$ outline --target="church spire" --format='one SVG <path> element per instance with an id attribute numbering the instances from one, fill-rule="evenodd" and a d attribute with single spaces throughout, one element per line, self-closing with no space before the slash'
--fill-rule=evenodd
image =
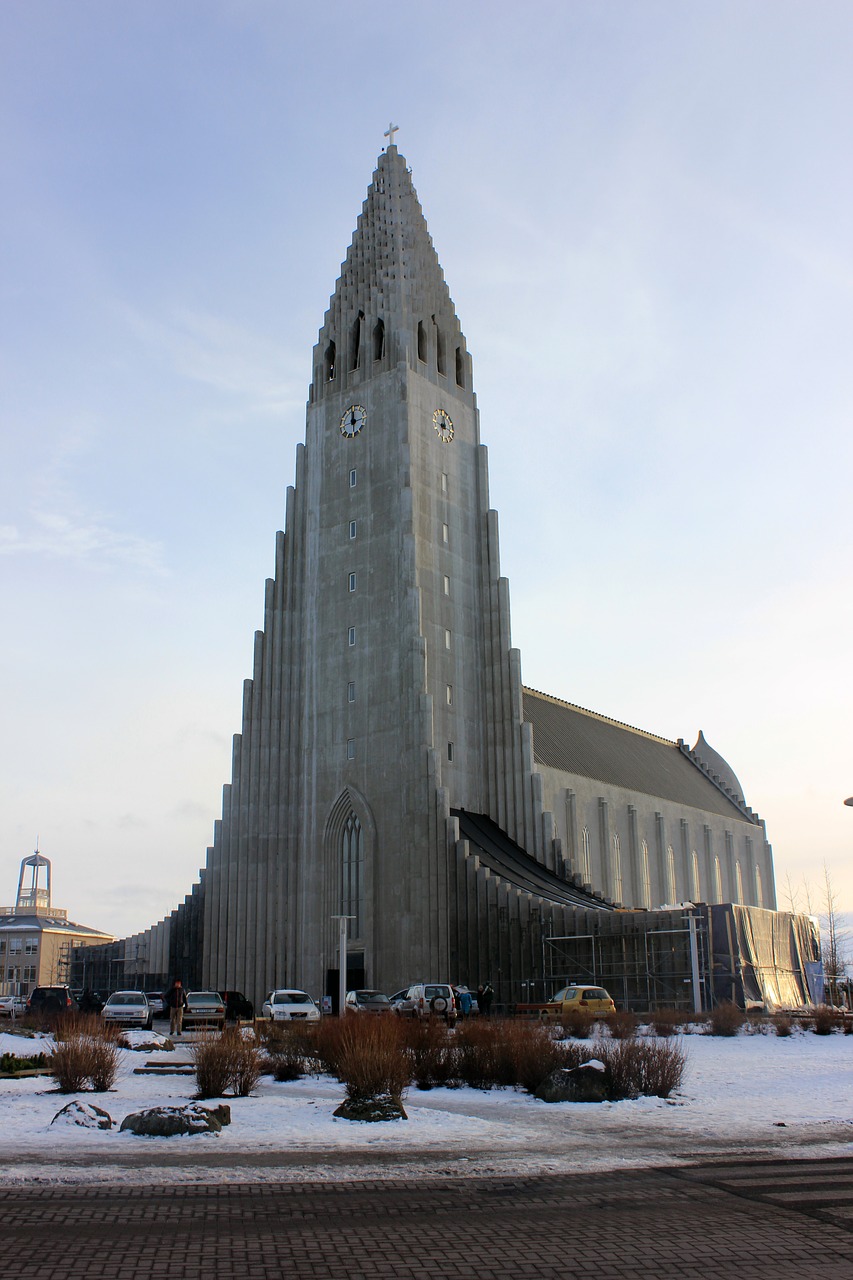
<path id="1" fill-rule="evenodd" d="M 381 153 L 314 352 L 311 402 L 403 363 L 435 380 L 444 379 L 458 390 L 471 390 L 470 364 L 465 341 L 404 156 L 400 155 L 392 140 L 398 126 L 392 125 L 386 133 L 391 139 L 386 150 Z"/>

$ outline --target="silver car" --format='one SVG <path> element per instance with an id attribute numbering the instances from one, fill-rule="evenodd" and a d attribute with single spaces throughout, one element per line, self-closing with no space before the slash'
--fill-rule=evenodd
<path id="1" fill-rule="evenodd" d="M 144 991 L 120 991 L 110 995 L 101 1012 L 104 1021 L 127 1027 L 137 1026 L 148 1030 L 152 1030 L 153 1015 Z"/>

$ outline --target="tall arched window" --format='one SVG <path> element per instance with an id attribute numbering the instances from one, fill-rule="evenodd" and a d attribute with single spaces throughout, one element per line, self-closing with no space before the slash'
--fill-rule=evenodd
<path id="1" fill-rule="evenodd" d="M 722 877 L 721 862 L 719 856 L 715 856 L 714 863 L 716 902 L 720 904 L 723 900 L 723 894 Z"/>
<path id="2" fill-rule="evenodd" d="M 426 332 L 422 321 L 419 321 L 417 328 L 417 353 L 419 361 L 426 362 L 427 358 L 427 345 Z"/>
<path id="3" fill-rule="evenodd" d="M 677 894 L 675 860 L 674 850 L 672 846 L 668 844 L 667 849 L 667 867 L 668 883 L 667 888 L 668 902 L 671 904 L 675 903 Z"/>
<path id="4" fill-rule="evenodd" d="M 701 901 L 701 888 L 699 862 L 697 851 L 692 850 L 692 895 L 694 901 Z"/>
<path id="5" fill-rule="evenodd" d="M 647 908 L 651 908 L 651 885 L 649 852 L 647 842 L 643 839 L 641 847 L 642 879 L 642 905 Z"/>
<path id="6" fill-rule="evenodd" d="M 582 831 L 582 865 L 581 870 L 584 883 L 591 884 L 590 834 L 588 829 L 585 825 Z"/>
<path id="7" fill-rule="evenodd" d="M 455 353 L 456 377 L 456 384 L 460 387 L 464 388 L 465 384 L 465 378 L 464 355 L 461 347 L 457 347 Z"/>
<path id="8" fill-rule="evenodd" d="M 613 879 L 614 901 L 621 903 L 623 894 L 621 851 L 621 845 L 619 835 L 614 833 L 612 838 L 613 852 Z"/>
<path id="9" fill-rule="evenodd" d="M 353 917 L 350 922 L 349 933 L 350 938 L 361 938 L 363 929 L 364 895 L 363 875 L 364 871 L 364 842 L 361 824 L 356 814 L 351 811 L 345 821 L 341 839 L 342 871 L 341 914 Z"/>
<path id="10" fill-rule="evenodd" d="M 756 861 L 754 870 L 755 876 L 756 904 L 759 908 L 764 906 L 763 895 L 763 885 L 761 871 L 759 864 Z"/>
<path id="11" fill-rule="evenodd" d="M 736 893 L 736 902 L 743 903 L 744 898 L 742 869 L 740 860 L 737 859 L 735 869 Z"/>

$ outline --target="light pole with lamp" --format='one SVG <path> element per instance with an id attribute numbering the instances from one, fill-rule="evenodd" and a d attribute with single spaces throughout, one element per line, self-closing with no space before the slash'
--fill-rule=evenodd
<path id="1" fill-rule="evenodd" d="M 345 1013 L 346 978 L 347 938 L 347 921 L 357 918 L 352 915 L 335 915 L 330 918 L 339 921 L 339 1005 L 338 1016 L 343 1018 Z"/>

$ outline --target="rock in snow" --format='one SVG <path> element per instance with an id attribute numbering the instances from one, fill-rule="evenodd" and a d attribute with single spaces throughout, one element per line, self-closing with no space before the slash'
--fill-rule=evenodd
<path id="1" fill-rule="evenodd" d="M 88 1129 L 110 1130 L 114 1122 L 107 1112 L 94 1104 L 71 1101 L 54 1116 L 50 1124 L 72 1125 Z"/>
<path id="2" fill-rule="evenodd" d="M 213 1108 L 207 1108 L 194 1103 L 180 1107 L 163 1106 L 129 1114 L 122 1122 L 120 1128 L 142 1136 L 170 1136 L 211 1132 L 216 1133 L 231 1122 L 230 1107 L 225 1103 Z"/>

